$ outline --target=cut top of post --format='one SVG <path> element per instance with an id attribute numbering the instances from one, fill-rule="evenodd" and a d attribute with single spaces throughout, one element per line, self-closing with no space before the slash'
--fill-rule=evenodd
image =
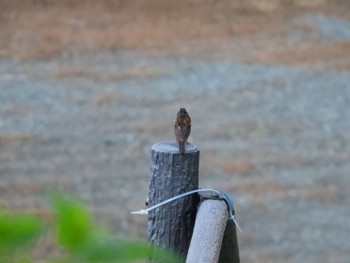
<path id="1" fill-rule="evenodd" d="M 155 143 L 150 149 L 158 152 L 171 153 L 179 153 L 179 146 L 177 142 L 175 141 L 163 141 L 161 142 Z M 198 151 L 198 147 L 190 143 L 186 143 L 185 146 L 186 153 L 194 153 Z"/>

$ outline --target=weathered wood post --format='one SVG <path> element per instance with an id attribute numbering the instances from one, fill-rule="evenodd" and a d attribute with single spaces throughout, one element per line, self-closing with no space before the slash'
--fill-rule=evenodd
<path id="1" fill-rule="evenodd" d="M 149 207 L 179 194 L 198 189 L 199 151 L 197 147 L 191 144 L 186 144 L 186 153 L 183 155 L 179 154 L 178 144 L 174 141 L 165 141 L 154 144 L 151 149 L 151 165 L 149 177 Z M 151 243 L 157 246 L 173 249 L 185 259 L 190 245 L 199 199 L 197 195 L 190 195 L 160 207 L 148 213 L 148 238 Z"/>
<path id="2" fill-rule="evenodd" d="M 220 254 L 219 263 L 240 263 L 239 250 L 237 236 L 236 226 L 232 220 L 228 220 L 226 226 L 225 230 L 221 249 Z"/>

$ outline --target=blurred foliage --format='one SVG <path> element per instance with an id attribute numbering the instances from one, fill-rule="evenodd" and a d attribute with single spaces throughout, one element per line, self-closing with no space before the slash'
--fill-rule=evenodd
<path id="1" fill-rule="evenodd" d="M 39 219 L 33 216 L 29 215 L 11 215 L 8 211 L 4 210 L 0 210 L 0 262 L 29 262 L 23 254 L 34 242 L 39 236 L 42 232 L 43 228 L 43 222 Z"/>
<path id="2" fill-rule="evenodd" d="M 93 222 L 92 218 L 83 204 L 70 198 L 68 198 L 58 193 L 51 193 L 50 198 L 54 215 L 54 223 L 50 224 L 32 215 L 28 215 L 12 214 L 5 210 L 0 210 L 0 262 L 27 263 L 33 262 L 30 256 L 30 249 L 40 237 L 43 233 L 45 229 L 53 228 L 54 237 L 59 245 L 62 252 L 59 259 L 47 259 L 42 262 L 62 263 L 91 262 L 133 262 L 153 258 L 162 262 L 167 262 L 172 263 L 179 262 L 179 258 L 172 252 L 150 246 L 141 242 L 123 239 L 114 237 Z"/>

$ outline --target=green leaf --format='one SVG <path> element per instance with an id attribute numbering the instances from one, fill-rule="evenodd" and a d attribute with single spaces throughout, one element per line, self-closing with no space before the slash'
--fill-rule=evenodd
<path id="1" fill-rule="evenodd" d="M 4 255 L 16 249 L 29 245 L 39 236 L 43 229 L 43 225 L 41 220 L 34 216 L 28 215 L 17 215 L 11 214 L 4 210 L 0 210 L 0 255 Z"/>
<path id="2" fill-rule="evenodd" d="M 69 249 L 75 262 L 133 262 L 136 260 L 144 260 L 150 258 L 159 259 L 165 263 L 172 263 L 179 262 L 172 252 L 161 249 L 155 248 L 143 243 L 114 238 L 110 236 L 103 231 L 98 226 L 94 224 L 91 217 L 85 208 L 81 203 L 69 199 L 60 194 L 56 193 L 51 195 L 51 199 L 56 215 L 56 231 L 57 237 L 61 245 Z"/>
<path id="3" fill-rule="evenodd" d="M 91 239 L 84 246 L 80 247 L 79 255 L 83 258 L 88 262 L 133 262 L 136 260 L 143 260 L 147 259 L 151 257 L 155 259 L 159 259 L 165 263 L 171 263 L 180 262 L 172 252 L 150 246 L 150 245 L 139 242 L 122 239 L 111 238 L 105 237 L 106 238 L 95 239 Z"/>
<path id="4" fill-rule="evenodd" d="M 69 199 L 58 193 L 53 193 L 55 194 L 51 194 L 51 202 L 53 206 L 56 216 L 56 232 L 58 240 L 60 244 L 72 250 L 74 250 L 81 245 L 86 242 L 87 238 L 91 231 L 92 224 L 92 220 L 89 214 L 83 205 L 77 201 L 73 201 Z"/>

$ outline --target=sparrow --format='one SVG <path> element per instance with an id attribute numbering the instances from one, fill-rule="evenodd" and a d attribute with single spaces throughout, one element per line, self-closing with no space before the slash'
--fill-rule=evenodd
<path id="1" fill-rule="evenodd" d="M 191 130 L 191 119 L 187 112 L 185 108 L 180 108 L 179 112 L 177 114 L 176 118 L 174 122 L 174 133 L 177 141 L 179 145 L 179 152 L 181 155 L 185 154 L 185 145 L 190 134 Z"/>

